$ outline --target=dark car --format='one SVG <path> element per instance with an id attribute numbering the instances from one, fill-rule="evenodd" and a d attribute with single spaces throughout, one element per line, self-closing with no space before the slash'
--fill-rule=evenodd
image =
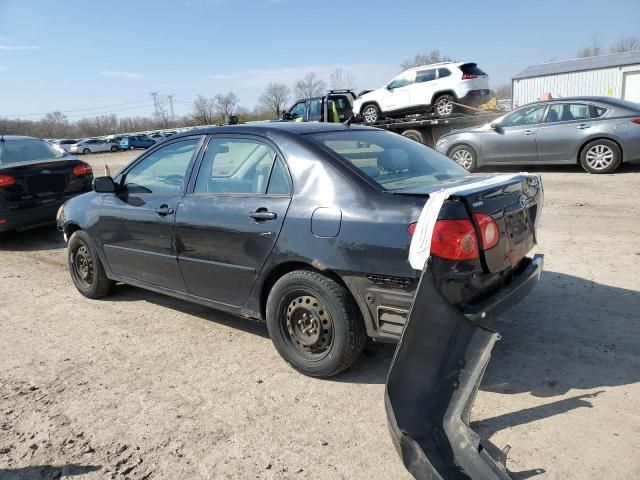
<path id="1" fill-rule="evenodd" d="M 2 136 L 0 140 L 0 232 L 34 227 L 39 225 L 55 223 L 57 210 L 65 201 L 79 194 L 90 191 L 93 178 L 91 166 L 66 153 L 63 149 L 38 138 L 19 136 Z"/>
<path id="2" fill-rule="evenodd" d="M 94 181 L 94 191 L 67 202 L 61 212 L 59 226 L 68 242 L 68 260 L 72 279 L 81 294 L 93 299 L 107 294 L 116 280 L 266 322 L 271 337 L 280 354 L 299 371 L 312 376 L 331 376 L 349 367 L 360 355 L 367 337 L 380 341 L 398 341 L 410 309 L 420 274 L 406 260 L 413 231 L 429 194 L 445 187 L 470 184 L 489 177 L 474 176 L 443 155 L 401 136 L 370 127 L 287 122 L 203 129 L 177 135 L 139 156 L 113 179 L 104 176 Z M 437 223 L 431 249 L 438 286 L 449 303 L 473 316 L 479 304 L 487 311 L 495 304 L 504 309 L 515 300 L 505 293 L 507 285 L 520 287 L 518 299 L 532 286 L 529 253 L 534 244 L 540 189 L 529 185 L 529 176 L 519 175 L 494 187 L 471 187 L 446 202 Z"/>
<path id="3" fill-rule="evenodd" d="M 155 145 L 156 141 L 148 137 L 141 135 L 136 136 L 127 136 L 122 138 L 119 145 L 122 150 L 132 150 L 136 148 L 141 148 L 146 149 L 154 145 Z"/>
<path id="4" fill-rule="evenodd" d="M 608 97 L 571 97 L 529 104 L 513 111 L 483 126 L 455 131 L 440 137 L 436 145 L 437 150 L 447 155 L 470 171 L 482 165 L 564 164 L 580 165 L 589 173 L 612 173 L 624 162 L 640 159 L 640 104 Z"/>

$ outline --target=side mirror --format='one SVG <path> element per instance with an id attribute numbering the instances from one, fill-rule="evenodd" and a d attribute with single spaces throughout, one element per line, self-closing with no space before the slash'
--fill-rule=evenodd
<path id="1" fill-rule="evenodd" d="M 103 176 L 101 177 L 95 177 L 93 185 L 93 190 L 98 193 L 116 193 L 116 185 L 113 180 L 111 176 Z"/>
<path id="2" fill-rule="evenodd" d="M 502 127 L 500 123 L 496 122 L 493 122 L 489 124 L 490 128 L 498 132 L 500 132 L 502 129 Z"/>
<path id="3" fill-rule="evenodd" d="M 390 91 L 394 90 L 392 89 L 394 88 L 390 85 L 392 84 L 387 84 L 385 88 Z"/>

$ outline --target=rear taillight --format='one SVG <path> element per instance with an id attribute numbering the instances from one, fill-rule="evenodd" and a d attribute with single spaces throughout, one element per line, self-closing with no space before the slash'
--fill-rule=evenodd
<path id="1" fill-rule="evenodd" d="M 6 175 L 0 175 L 0 188 L 3 187 L 8 187 L 13 185 L 16 183 L 16 179 L 14 177 Z"/>
<path id="2" fill-rule="evenodd" d="M 640 124 L 640 118 L 634 118 L 636 119 L 632 119 L 631 121 L 636 124 Z"/>
<path id="3" fill-rule="evenodd" d="M 470 220 L 459 219 L 457 220 L 438 220 L 435 225 L 431 243 L 431 254 L 438 257 L 450 260 L 467 260 L 479 258 L 479 252 L 477 239 L 473 224 Z"/>
<path id="4" fill-rule="evenodd" d="M 92 169 L 90 165 L 85 163 L 81 163 L 83 164 L 78 165 L 73 169 L 72 173 L 77 176 L 80 176 L 92 174 Z"/>
<path id="5" fill-rule="evenodd" d="M 483 248 L 485 250 L 489 249 L 497 245 L 499 241 L 499 231 L 496 223 L 490 216 L 483 213 L 475 213 L 474 217 L 479 227 L 481 236 L 480 240 Z"/>
<path id="6" fill-rule="evenodd" d="M 407 228 L 410 237 L 413 237 L 414 234 L 417 226 L 417 223 L 412 223 L 408 226 L 408 230 Z"/>
<path id="7" fill-rule="evenodd" d="M 476 78 L 478 77 L 478 75 L 467 73 L 463 73 L 462 78 L 464 80 Z"/>

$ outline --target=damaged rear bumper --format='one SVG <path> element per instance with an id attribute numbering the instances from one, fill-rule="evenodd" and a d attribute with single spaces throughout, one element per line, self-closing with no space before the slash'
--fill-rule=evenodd
<path id="1" fill-rule="evenodd" d="M 463 313 L 448 303 L 439 292 L 430 269 L 422 275 L 411 311 L 389 373 L 385 394 L 385 406 L 392 438 L 406 468 L 418 480 L 461 479 L 510 479 L 505 464 L 506 458 L 494 458 L 497 449 L 468 427 L 471 408 L 495 343 L 500 337 L 493 327 L 498 316 L 522 300 L 538 282 L 543 268 L 543 256 L 535 255 L 509 285 L 485 302 Z"/>

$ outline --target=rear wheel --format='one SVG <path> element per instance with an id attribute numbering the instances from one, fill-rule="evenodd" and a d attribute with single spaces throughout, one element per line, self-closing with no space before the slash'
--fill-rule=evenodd
<path id="1" fill-rule="evenodd" d="M 453 102 L 455 102 L 455 98 L 451 95 L 445 94 L 437 97 L 434 103 L 435 112 L 439 118 L 445 118 L 451 116 L 455 111 L 455 106 Z"/>
<path id="2" fill-rule="evenodd" d="M 135 147 L 133 146 L 129 146 L 128 149 L 130 150 L 134 150 Z"/>
<path id="3" fill-rule="evenodd" d="M 611 173 L 617 169 L 621 164 L 622 156 L 621 150 L 615 142 L 605 139 L 598 139 L 587 144 L 582 150 L 580 156 L 580 161 L 581 165 L 587 172 L 597 174 Z"/>
<path id="4" fill-rule="evenodd" d="M 364 116 L 365 123 L 373 123 L 377 122 L 380 118 L 380 111 L 379 107 L 375 104 L 368 104 L 363 107 L 362 112 L 363 118 Z"/>
<path id="5" fill-rule="evenodd" d="M 351 366 L 360 355 L 364 347 L 366 338 L 365 328 L 359 311 L 347 290 L 335 281 L 317 272 L 300 270 L 286 274 L 274 284 L 267 301 L 266 317 L 269 334 L 280 355 L 297 370 L 306 375 L 317 377 L 329 377 L 337 374 Z"/>
<path id="6" fill-rule="evenodd" d="M 110 150 L 112 151 L 110 152 L 116 152 L 118 149 L 119 148 L 115 145 L 113 145 Z"/>
<path id="7" fill-rule="evenodd" d="M 476 153 L 474 149 L 468 145 L 462 144 L 454 147 L 450 150 L 448 156 L 462 167 L 471 172 L 475 171 L 477 167 L 477 157 Z"/>
<path id="8" fill-rule="evenodd" d="M 68 251 L 68 261 L 69 269 L 73 283 L 81 294 L 88 298 L 96 299 L 108 295 L 112 288 L 114 282 L 107 278 L 100 260 L 86 232 L 79 230 L 73 233 L 69 240 Z"/>
<path id="9" fill-rule="evenodd" d="M 82 153 L 85 154 L 90 154 L 91 152 L 92 151 L 88 148 L 86 148 L 82 150 Z"/>
<path id="10" fill-rule="evenodd" d="M 422 144 L 426 144 L 425 137 L 423 133 L 418 130 L 412 129 L 403 132 L 402 135 L 403 136 L 410 139 Z"/>

